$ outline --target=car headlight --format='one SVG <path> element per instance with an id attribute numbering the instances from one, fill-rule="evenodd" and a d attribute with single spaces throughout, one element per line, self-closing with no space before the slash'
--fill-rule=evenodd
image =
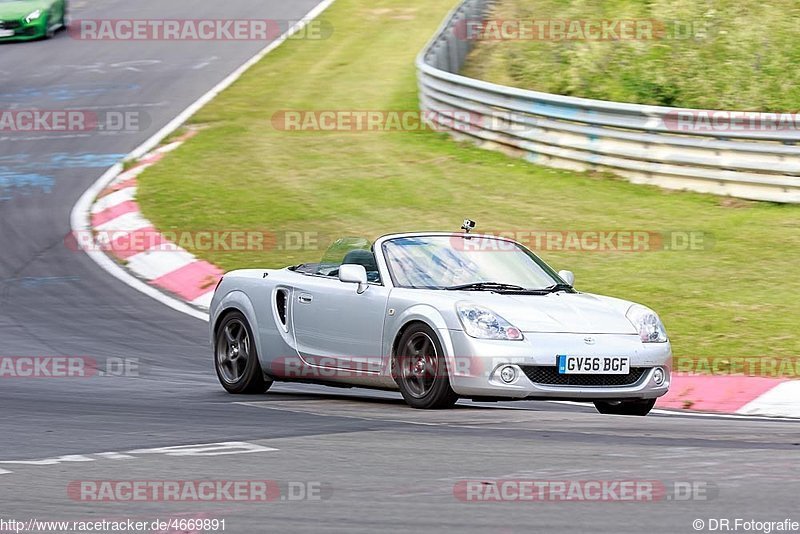
<path id="1" fill-rule="evenodd" d="M 29 23 L 40 18 L 42 14 L 42 10 L 41 9 L 37 9 L 31 13 L 27 16 L 24 19 L 26 23 Z"/>
<path id="2" fill-rule="evenodd" d="M 482 339 L 509 340 L 523 340 L 522 332 L 500 316 L 488 309 L 484 307 L 469 303 L 460 303 L 456 305 L 458 317 L 466 333 L 471 337 Z"/>
<path id="3" fill-rule="evenodd" d="M 629 320 L 637 330 L 643 343 L 663 343 L 668 341 L 665 327 L 656 313 L 648 308 L 637 304 L 630 307 L 626 315 Z"/>

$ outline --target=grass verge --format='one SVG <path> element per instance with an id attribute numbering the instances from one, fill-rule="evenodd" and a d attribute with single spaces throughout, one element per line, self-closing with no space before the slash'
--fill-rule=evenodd
<path id="1" fill-rule="evenodd" d="M 553 230 L 625 230 L 701 232 L 706 238 L 703 250 L 634 252 L 540 252 L 553 267 L 575 270 L 578 289 L 639 301 L 659 311 L 671 335 L 676 356 L 705 357 L 756 356 L 795 357 L 800 350 L 800 337 L 794 332 L 800 312 L 800 278 L 797 274 L 800 242 L 800 208 L 741 201 L 634 185 L 603 175 L 578 174 L 540 167 L 458 143 L 437 132 L 284 132 L 272 126 L 272 115 L 282 110 L 417 110 L 416 83 L 413 59 L 455 0 L 407 0 L 402 7 L 390 0 L 339 0 L 324 16 L 336 27 L 332 38 L 321 41 L 290 41 L 267 57 L 195 117 L 192 123 L 204 125 L 197 135 L 140 177 L 139 200 L 145 216 L 163 230 L 266 230 L 280 235 L 284 232 L 318 232 L 324 236 L 358 235 L 372 238 L 391 231 L 457 229 L 465 215 L 477 220 L 483 230 L 510 231 Z M 249 267 L 277 267 L 320 258 L 325 242 L 300 250 L 267 250 L 260 252 L 192 251 L 227 270 Z"/>

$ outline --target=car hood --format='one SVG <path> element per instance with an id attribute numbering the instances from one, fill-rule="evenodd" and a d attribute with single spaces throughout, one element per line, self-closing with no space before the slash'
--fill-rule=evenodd
<path id="1" fill-rule="evenodd" d="M 625 315 L 627 311 L 633 303 L 618 299 L 583 293 L 569 293 L 561 292 L 544 295 L 516 295 L 485 292 L 461 292 L 459 301 L 471 302 L 488 308 L 499 315 L 524 332 L 539 333 L 631 334 L 635 335 L 637 331 Z"/>
<path id="2" fill-rule="evenodd" d="M 0 19 L 11 20 L 21 19 L 27 16 L 34 11 L 38 9 L 47 10 L 47 3 L 39 0 L 20 0 L 22 1 L 6 2 L 0 2 Z"/>

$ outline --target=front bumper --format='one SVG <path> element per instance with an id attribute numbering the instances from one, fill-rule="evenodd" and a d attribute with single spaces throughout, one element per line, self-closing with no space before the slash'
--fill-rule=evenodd
<path id="1" fill-rule="evenodd" d="M 13 41 L 23 41 L 37 39 L 44 37 L 47 30 L 44 16 L 30 23 L 26 23 L 20 20 L 6 20 L 0 19 L 0 42 Z"/>
<path id="2" fill-rule="evenodd" d="M 502 398 L 517 399 L 532 398 L 578 400 L 610 400 L 631 398 L 644 399 L 656 398 L 666 394 L 669 388 L 672 362 L 670 343 L 645 344 L 635 335 L 608 334 L 524 333 L 525 339 L 521 341 L 476 340 L 457 330 L 443 330 L 439 332 L 449 343 L 448 370 L 452 389 L 463 398 Z M 586 356 L 626 356 L 630 358 L 632 375 L 558 375 L 556 368 L 556 356 L 564 354 Z M 509 365 L 516 369 L 516 378 L 509 384 L 500 379 L 500 369 Z M 654 377 L 656 368 L 661 368 L 665 374 L 663 383 L 657 384 Z M 586 337 L 594 337 L 594 343 L 590 345 L 585 342 Z"/>

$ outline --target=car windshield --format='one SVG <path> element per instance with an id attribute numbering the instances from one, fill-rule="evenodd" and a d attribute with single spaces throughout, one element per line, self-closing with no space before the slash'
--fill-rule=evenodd
<path id="1" fill-rule="evenodd" d="M 344 261 L 355 251 L 357 252 L 362 251 L 369 252 L 371 247 L 371 242 L 367 239 L 356 237 L 346 237 L 334 241 L 326 250 L 316 268 L 316 274 L 326 276 L 338 276 L 339 267 L 344 263 L 350 263 L 350 261 Z"/>
<path id="2" fill-rule="evenodd" d="M 564 285 L 564 281 L 540 259 L 523 247 L 511 241 L 485 236 L 470 236 L 464 235 L 421 236 L 396 238 L 385 241 L 382 248 L 395 286 L 408 288 L 447 289 L 471 288 L 493 290 L 542 290 Z"/>
<path id="3" fill-rule="evenodd" d="M 380 283 L 381 279 L 375 257 L 372 251 L 372 243 L 368 239 L 355 237 L 340 238 L 330 245 L 318 264 L 310 264 L 300 271 L 321 276 L 338 277 L 340 266 L 344 264 L 354 264 L 363 266 L 366 270 L 368 282 Z"/>

